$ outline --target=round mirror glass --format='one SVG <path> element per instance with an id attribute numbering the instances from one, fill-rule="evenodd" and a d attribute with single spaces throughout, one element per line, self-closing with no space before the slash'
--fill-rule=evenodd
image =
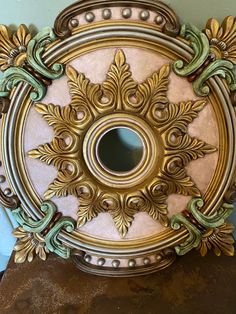
<path id="1" fill-rule="evenodd" d="M 112 171 L 119 172 L 128 172 L 134 169 L 138 165 L 142 158 L 143 154 L 143 145 L 141 140 L 137 133 L 128 128 L 120 127 L 111 130 L 104 134 L 100 141 L 98 145 L 98 156 L 102 164 L 107 168 Z"/>

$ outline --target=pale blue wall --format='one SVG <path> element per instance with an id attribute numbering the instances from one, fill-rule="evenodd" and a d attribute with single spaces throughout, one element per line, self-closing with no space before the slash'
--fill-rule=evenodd
<path id="1" fill-rule="evenodd" d="M 52 26 L 57 13 L 65 7 L 75 2 L 71 0 L 0 0 L 0 20 L 1 24 L 17 24 L 24 23 L 28 25 L 32 24 L 36 26 L 40 29 L 46 26 Z M 236 4 L 235 0 L 168 0 L 164 0 L 164 2 L 171 6 L 183 20 L 192 22 L 200 27 L 204 25 L 206 20 L 210 17 L 215 17 L 221 19 L 227 15 L 236 15 Z"/>

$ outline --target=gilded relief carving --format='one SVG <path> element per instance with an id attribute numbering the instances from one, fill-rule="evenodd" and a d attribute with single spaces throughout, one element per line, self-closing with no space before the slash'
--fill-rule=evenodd
<path id="1" fill-rule="evenodd" d="M 204 31 L 208 38 L 210 42 L 210 49 L 215 55 L 218 59 L 223 59 L 231 61 L 232 63 L 236 63 L 236 20 L 234 16 L 229 16 L 224 19 L 222 25 L 215 19 L 209 19 L 204 30 Z"/>
<path id="2" fill-rule="evenodd" d="M 188 126 L 198 115 L 205 105 L 205 100 L 183 102 L 176 104 L 170 103 L 167 96 L 171 66 L 165 65 L 157 72 L 140 84 L 134 81 L 129 66 L 126 62 L 124 52 L 120 49 L 115 56 L 114 62 L 110 67 L 105 81 L 100 85 L 91 83 L 84 75 L 68 65 L 66 72 L 71 96 L 71 102 L 68 106 L 62 107 L 53 105 L 37 104 L 35 108 L 55 131 L 55 137 L 51 143 L 42 145 L 28 153 L 30 157 L 39 159 L 56 167 L 58 171 L 58 176 L 50 186 L 43 196 L 47 199 L 64 196 L 73 195 L 80 199 L 77 227 L 81 226 L 95 217 L 101 212 L 108 211 L 112 216 L 115 224 L 121 236 L 125 236 L 134 218 L 135 213 L 145 211 L 155 220 L 167 227 L 169 223 L 166 199 L 171 194 L 177 194 L 195 196 L 201 196 L 200 191 L 186 172 L 185 167 L 190 161 L 195 160 L 216 151 L 216 148 L 188 135 Z M 98 173 L 96 178 L 86 168 L 89 163 L 87 152 L 83 153 L 83 147 L 86 146 L 86 151 L 91 148 L 86 143 L 86 134 L 89 127 L 95 123 L 102 124 L 101 119 L 111 120 L 111 114 L 116 115 L 122 125 L 122 114 L 128 115 L 128 124 L 132 130 L 132 118 L 136 121 L 137 117 L 146 123 L 154 137 L 154 145 L 152 149 L 156 155 L 148 177 L 143 174 L 141 187 L 137 189 L 137 182 L 127 191 L 116 192 L 120 187 L 116 184 L 113 189 Z M 95 181 L 100 180 L 100 185 Z M 129 174 L 126 175 L 130 181 Z"/>
<path id="3" fill-rule="evenodd" d="M 38 255 L 40 259 L 45 260 L 49 252 L 53 252 L 62 258 L 67 259 L 70 257 L 71 249 L 65 246 L 58 238 L 59 233 L 61 230 L 65 230 L 70 233 L 75 229 L 75 222 L 69 217 L 62 217 L 62 214 L 57 211 L 56 205 L 49 201 L 46 201 L 41 204 L 41 209 L 45 216 L 41 220 L 37 221 L 30 218 L 21 207 L 19 207 L 13 210 L 13 215 L 18 224 L 21 226 L 14 230 L 13 234 L 18 240 L 14 248 L 16 252 L 15 257 L 15 263 L 22 263 L 26 261 L 32 262 L 35 256 Z"/>
<path id="4" fill-rule="evenodd" d="M 186 241 L 175 247 L 176 253 L 179 255 L 183 255 L 190 251 L 192 248 L 196 248 L 202 256 L 206 255 L 208 251 L 212 250 L 219 257 L 222 253 L 231 257 L 234 253 L 234 240 L 231 234 L 235 228 L 230 224 L 224 222 L 232 212 L 234 208 L 232 204 L 224 203 L 221 206 L 218 211 L 211 215 L 206 216 L 201 212 L 201 208 L 204 207 L 204 202 L 202 198 L 191 199 L 188 205 L 188 209 L 182 213 L 172 216 L 171 221 L 171 227 L 176 230 L 180 229 L 182 225 L 187 228 L 189 235 Z"/>
<path id="5" fill-rule="evenodd" d="M 27 58 L 27 47 L 29 42 L 32 38 L 32 35 L 29 30 L 26 26 L 22 24 L 15 33 L 11 34 L 10 33 L 9 29 L 4 26 L 5 25 L 0 25 L 0 46 L 1 50 L 0 57 L 0 67 L 1 71 L 4 71 L 12 66 L 22 66 Z"/>
<path id="6" fill-rule="evenodd" d="M 183 255 L 195 248 L 204 256 L 210 249 L 217 255 L 234 255 L 232 232 L 234 227 L 226 221 L 233 209 L 232 203 L 235 199 L 235 145 L 236 123 L 235 112 L 232 106 L 236 104 L 235 39 L 236 25 L 234 16 L 227 17 L 221 25 L 214 19 L 210 19 L 202 32 L 192 24 L 181 24 L 175 13 L 162 2 L 150 0 L 121 1 L 87 0 L 74 3 L 59 14 L 55 22 L 54 29 L 46 28 L 34 36 L 23 24 L 12 34 L 6 26 L 0 26 L 0 67 L 4 74 L 0 82 L 1 152 L 5 174 L 0 181 L 9 180 L 9 187 L 0 189 L 0 204 L 11 209 L 20 227 L 13 232 L 17 239 L 15 259 L 16 263 L 31 262 L 36 255 L 45 260 L 50 251 L 65 259 L 72 255 L 79 268 L 92 273 L 112 276 L 137 275 L 153 272 L 168 266 L 175 260 L 176 255 Z M 25 123 L 32 105 L 55 131 L 52 142 L 43 144 L 29 152 L 29 156 L 57 168 L 57 176 L 44 193 L 45 200 L 40 198 L 26 168 L 23 138 Z M 103 161 L 99 153 L 102 140 L 110 130 L 127 129 L 135 134 L 142 144 L 141 157 L 132 169 L 121 171 L 110 169 Z M 114 59 L 102 84 L 91 83 L 89 79 L 68 64 L 86 54 L 104 48 L 116 48 Z M 148 51 L 169 59 L 169 63 L 155 70 L 153 74 L 141 83 L 135 82 L 122 47 Z M 200 114 L 207 102 L 211 107 L 219 134 L 219 149 L 189 134 L 189 126 Z M 213 176 L 205 192 L 201 193 L 198 186 L 188 174 L 186 168 L 189 163 L 217 151 L 218 160 Z M 92 236 L 81 231 L 80 227 L 104 212 L 109 213 L 122 239 L 115 240 Z M 172 68 L 177 75 L 186 79 L 199 99 L 173 103 L 167 98 Z M 127 234 L 137 214 L 144 212 L 164 227 L 161 232 L 139 238 L 129 238 Z M 66 73 L 71 100 L 69 104 L 39 103 L 46 95 L 48 86 L 56 79 L 61 77 Z M 63 215 L 58 207 L 48 199 L 65 197 L 74 195 L 80 201 L 76 221 Z M 168 213 L 167 198 L 174 194 L 192 197 L 188 207 L 182 211 L 176 207 L 177 214 Z"/>
<path id="7" fill-rule="evenodd" d="M 17 243 L 14 248 L 16 252 L 14 258 L 15 263 L 23 263 L 27 260 L 28 262 L 32 262 L 34 258 L 35 255 L 38 255 L 40 259 L 45 260 L 46 260 L 47 256 L 49 252 L 48 248 L 46 246 L 44 239 L 37 234 L 26 232 L 22 227 L 18 227 L 20 228 L 14 230 L 13 235 L 15 237 L 18 239 Z"/>
<path id="8" fill-rule="evenodd" d="M 211 228 L 209 229 L 204 233 L 202 238 L 197 248 L 202 256 L 206 255 L 208 251 L 212 250 L 213 251 L 215 255 L 219 256 L 223 254 L 227 256 L 233 256 L 235 251 L 234 244 L 234 239 L 232 235 L 232 234 L 234 230 L 234 226 L 230 223 L 226 223 L 224 224 L 218 228 L 213 229 Z"/>

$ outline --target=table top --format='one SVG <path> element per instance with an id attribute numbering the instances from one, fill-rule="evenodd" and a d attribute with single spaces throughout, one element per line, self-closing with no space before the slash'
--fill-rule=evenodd
<path id="1" fill-rule="evenodd" d="M 228 314 L 235 313 L 236 303 L 235 293 L 236 289 L 236 257 L 227 257 L 223 256 L 218 258 L 210 254 L 204 258 L 200 257 L 198 253 L 194 251 L 177 260 L 172 267 L 148 276 L 128 278 L 113 278 L 93 276 L 82 272 L 75 267 L 72 261 L 63 260 L 52 255 L 44 262 L 36 258 L 32 263 L 16 264 L 11 260 L 1 282 L 0 289 L 0 313 L 4 314 L 37 313 L 44 314 L 51 313 L 70 314 L 77 313 L 81 314 L 86 313 L 96 314 L 100 313 L 151 314 L 162 313 L 167 314 L 178 313 L 185 314 L 223 313 Z"/>

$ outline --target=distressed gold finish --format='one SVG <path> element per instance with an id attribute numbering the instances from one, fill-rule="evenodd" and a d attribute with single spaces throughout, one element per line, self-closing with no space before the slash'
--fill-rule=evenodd
<path id="1" fill-rule="evenodd" d="M 215 255 L 219 256 L 223 253 L 225 255 L 229 256 L 233 256 L 235 251 L 234 246 L 234 240 L 232 235 L 234 228 L 233 224 L 226 223 L 217 228 L 209 228 L 203 235 L 200 243 L 197 249 L 203 257 L 204 256 L 206 255 L 208 251 L 212 250 L 215 254 Z"/>
<path id="2" fill-rule="evenodd" d="M 231 61 L 232 63 L 236 63 L 236 18 L 232 16 L 228 16 L 223 21 L 222 25 L 215 19 L 209 19 L 206 25 L 205 32 L 209 40 L 211 45 L 210 47 L 212 51 L 218 59 L 225 59 Z"/>
<path id="3" fill-rule="evenodd" d="M 173 37 L 177 36 L 180 30 L 180 24 L 179 19 L 175 12 L 163 2 L 156 0 L 87 0 L 85 1 L 77 1 L 63 10 L 57 17 L 54 24 L 55 33 L 57 34 L 59 38 L 65 38 L 70 36 L 71 34 L 70 24 L 78 26 L 78 24 L 73 22 L 73 21 L 77 16 L 85 13 L 85 16 L 89 14 L 89 16 L 93 18 L 85 19 L 89 22 L 92 22 L 94 19 L 92 10 L 96 9 L 105 8 L 109 8 L 118 7 L 123 8 L 122 13 L 122 18 L 131 18 L 132 14 L 132 7 L 142 9 L 149 10 L 155 12 L 157 15 L 155 19 L 157 24 L 161 25 L 160 29 L 165 33 Z M 127 6 L 129 8 L 124 8 Z"/>
<path id="4" fill-rule="evenodd" d="M 0 201 L 1 205 L 5 207 L 10 209 L 14 209 L 18 207 L 20 202 L 19 201 L 18 197 L 15 195 L 9 195 L 11 196 L 6 195 L 2 189 L 0 189 Z"/>
<path id="5" fill-rule="evenodd" d="M 36 150 L 29 152 L 29 156 L 55 166 L 58 171 L 58 176 L 50 186 L 44 195 L 46 199 L 64 196 L 73 195 L 80 199 L 80 207 L 78 213 L 78 227 L 93 219 L 101 212 L 108 211 L 112 216 L 115 224 L 121 236 L 125 236 L 134 218 L 135 213 L 145 211 L 155 220 L 159 220 L 164 226 L 168 226 L 169 222 L 167 215 L 168 211 L 166 200 L 169 195 L 174 193 L 183 195 L 200 196 L 200 191 L 186 172 L 185 167 L 191 160 L 195 160 L 215 151 L 214 147 L 188 135 L 187 130 L 188 124 L 192 122 L 205 105 L 205 100 L 176 104 L 170 103 L 167 97 L 170 69 L 170 65 L 166 65 L 140 85 L 132 79 L 132 75 L 122 50 L 118 50 L 107 75 L 107 79 L 100 85 L 91 83 L 85 76 L 68 65 L 66 73 L 69 79 L 68 84 L 71 96 L 71 103 L 65 107 L 41 104 L 36 104 L 36 109 L 54 129 L 55 137 L 51 143 L 39 146 Z M 142 140 L 144 148 L 144 155 L 139 165 L 130 172 L 117 174 L 102 166 L 96 153 L 100 138 L 109 130 L 117 127 L 127 127 L 137 132 Z"/>
<path id="6" fill-rule="evenodd" d="M 34 233 L 25 231 L 22 227 L 20 227 L 15 230 L 14 230 L 13 234 L 18 240 L 14 248 L 16 252 L 14 257 L 15 263 L 23 263 L 27 260 L 28 262 L 32 262 L 34 258 L 35 255 L 38 255 L 40 259 L 45 260 L 46 260 L 49 251 L 44 240 L 38 233 Z"/>
<path id="7" fill-rule="evenodd" d="M 75 264 L 79 269 L 93 274 L 105 276 L 117 276 L 121 277 L 138 276 L 153 273 L 161 270 L 171 265 L 175 261 L 176 257 L 175 250 L 168 248 L 161 251 L 155 252 L 155 257 L 154 259 L 149 256 L 141 256 L 142 263 L 138 264 L 135 258 L 133 258 L 130 260 L 126 260 L 125 266 L 121 267 L 114 267 L 119 264 L 120 260 L 112 260 L 113 267 L 107 266 L 107 261 L 104 257 L 98 260 L 97 265 L 91 263 L 92 257 L 87 255 L 85 257 L 81 252 L 75 251 L 73 257 L 72 257 Z M 98 265 L 101 263 L 103 265 Z"/>
<path id="8" fill-rule="evenodd" d="M 0 25 L 0 67 L 1 71 L 4 71 L 12 66 L 22 66 L 27 57 L 27 46 L 32 37 L 32 36 L 29 30 L 26 26 L 22 24 L 15 33 L 11 34 L 8 28 L 3 25 Z"/>
<path id="9" fill-rule="evenodd" d="M 159 232 L 151 236 L 132 240 L 115 240 L 103 239 L 85 234 L 78 230 L 69 234 L 63 230 L 59 233 L 59 238 L 66 247 L 70 247 L 77 250 L 89 253 L 86 248 L 90 247 L 95 254 L 110 256 L 110 252 L 116 251 L 117 258 L 122 257 L 123 251 L 131 259 L 130 252 L 132 252 L 132 259 L 134 252 L 137 259 L 142 254 L 148 255 L 154 246 L 156 250 L 161 250 L 168 247 L 174 247 L 184 242 L 188 236 L 187 229 L 173 230 L 169 228 L 162 232 Z M 202 211 L 207 214 L 215 212 L 219 207 L 224 195 L 225 187 L 228 181 L 232 176 L 228 171 L 235 168 L 231 163 L 231 151 L 233 151 L 233 146 L 229 145 L 231 141 L 232 129 L 230 125 L 230 120 L 226 118 L 226 107 L 220 96 L 219 88 L 214 88 L 212 93 L 209 96 L 209 101 L 213 106 L 219 128 L 219 137 L 220 141 L 219 160 L 214 176 L 206 192 L 203 196 L 206 202 Z M 180 58 L 179 51 L 171 50 L 166 50 L 167 41 L 159 47 L 150 42 L 139 40 L 126 38 L 125 40 L 119 37 L 119 41 L 117 38 L 109 38 L 109 40 L 96 40 L 80 45 L 80 49 L 67 49 L 57 57 L 61 62 L 66 64 L 82 55 L 101 48 L 108 47 L 134 47 L 147 49 L 159 54 L 167 56 L 173 61 Z M 24 160 L 25 156 L 21 153 L 22 151 L 21 135 L 23 131 L 24 122 L 27 118 L 28 109 L 32 104 L 26 92 L 20 102 L 19 111 L 16 115 L 21 123 L 13 127 L 14 133 L 14 144 L 12 152 L 19 152 L 15 157 L 18 171 L 16 175 L 20 178 L 24 187 L 24 197 L 32 202 L 32 206 L 27 208 L 27 211 L 33 209 L 30 213 L 33 217 L 39 211 L 38 209 L 42 201 L 33 188 L 32 184 L 26 175 L 24 165 Z M 93 271 L 89 265 L 84 271 L 92 272 L 99 274 L 109 275 L 111 273 L 103 271 L 103 266 Z M 84 26 L 75 32 L 82 36 L 85 30 L 96 30 L 97 25 Z M 151 272 L 152 269 L 140 268 L 140 274 L 147 272 Z M 113 22 L 112 26 L 122 26 L 125 22 Z M 7 131 L 12 124 L 4 120 Z M 113 275 L 121 276 L 117 268 Z M 123 271 L 124 275 L 128 273 L 126 267 Z M 82 268 L 79 261 L 77 261 L 78 266 Z M 57 45 L 51 48 L 57 50 Z M 148 24 L 146 31 L 151 28 Z M 14 186 L 16 192 L 18 187 Z M 124 24 L 131 26 L 131 23 Z M 49 51 L 48 56 L 53 52 Z M 105 26 L 104 22 L 100 26 Z M 136 28 L 139 23 L 135 23 Z M 5 148 L 7 142 L 4 142 Z M 232 115 L 233 120 L 235 115 Z M 160 269 L 157 266 L 156 270 Z M 135 270 L 129 273 L 134 273 Z M 174 41 L 179 42 L 179 40 Z"/>
<path id="10" fill-rule="evenodd" d="M 2 47 L 1 66 L 6 70 L 1 91 L 0 112 L 3 116 L 1 135 L 1 153 L 6 177 L 12 192 L 17 195 L 14 202 L 8 188 L 0 197 L 0 202 L 13 208 L 25 231 L 19 228 L 15 234 L 19 239 L 16 249 L 16 262 L 31 261 L 36 254 L 45 259 L 49 250 L 64 258 L 69 258 L 71 251 L 79 268 L 95 274 L 115 276 L 128 276 L 149 273 L 168 266 L 175 260 L 176 253 L 181 255 L 196 247 L 204 254 L 209 249 L 229 255 L 233 254 L 231 233 L 233 228 L 224 223 L 226 217 L 221 207 L 225 200 L 230 202 L 236 197 L 233 184 L 235 175 L 235 112 L 232 105 L 234 85 L 225 85 L 224 75 L 234 83 L 233 75 L 230 71 L 235 61 L 234 44 L 235 21 L 231 16 L 222 27 L 209 23 L 208 37 L 194 27 L 182 27 L 181 33 L 179 19 L 170 8 L 158 1 L 148 0 L 108 0 L 88 0 L 75 3 L 60 13 L 55 23 L 54 32 L 48 29 L 31 39 L 28 30 L 22 26 L 13 36 L 2 26 L 0 40 Z M 204 107 L 207 99 L 182 102 L 178 104 L 170 103 L 167 94 L 169 85 L 170 65 L 165 65 L 142 83 L 135 82 L 122 50 L 117 51 L 115 59 L 108 72 L 106 80 L 101 84 L 92 84 L 84 75 L 67 65 L 73 60 L 93 51 L 115 47 L 121 49 L 125 47 L 147 50 L 166 57 L 172 62 L 181 61 L 188 71 L 193 64 L 197 77 L 202 76 L 201 65 L 205 75 L 196 85 L 194 90 L 205 90 L 205 84 L 210 93 L 198 93 L 209 96 L 207 100 L 214 112 L 219 133 L 219 149 L 217 166 L 205 192 L 201 195 L 198 187 L 187 174 L 186 166 L 192 161 L 216 151 L 215 147 L 189 136 L 188 127 Z M 55 131 L 55 136 L 51 143 L 42 145 L 30 152 L 31 156 L 56 167 L 59 174 L 45 193 L 46 198 L 74 195 L 80 202 L 77 224 L 79 228 L 103 211 L 110 213 L 121 236 L 125 236 L 137 212 L 145 211 L 154 219 L 160 221 L 166 228 L 151 235 L 135 238 L 130 234 L 124 239 L 94 236 L 81 229 L 74 230 L 74 221 L 58 212 L 48 218 L 49 223 L 45 224 L 44 200 L 40 197 L 38 189 L 31 181 L 24 152 L 24 133 L 28 115 L 32 107 L 36 108 Z M 98 148 L 104 135 L 114 128 L 127 128 L 137 134 L 143 145 L 141 161 L 130 171 L 118 172 L 108 169 L 100 159 Z M 38 103 L 46 94 L 48 85 L 62 74 L 65 65 L 71 97 L 70 103 L 64 107 L 51 104 Z M 188 195 L 201 198 L 201 206 L 192 212 L 188 210 L 171 217 L 167 207 L 167 197 L 172 194 Z M 119 21 L 112 12 L 115 7 L 121 8 Z M 80 18 L 90 23 L 81 26 Z M 139 16 L 138 20 L 134 13 L 138 9 Z M 217 40 L 209 38 L 213 33 Z M 211 55 L 208 38 L 211 40 Z M 218 217 L 223 225 L 218 224 Z M 107 10 L 110 14 L 102 14 Z M 169 218 L 172 222 L 169 228 Z M 185 29 L 187 36 L 183 36 Z"/>

